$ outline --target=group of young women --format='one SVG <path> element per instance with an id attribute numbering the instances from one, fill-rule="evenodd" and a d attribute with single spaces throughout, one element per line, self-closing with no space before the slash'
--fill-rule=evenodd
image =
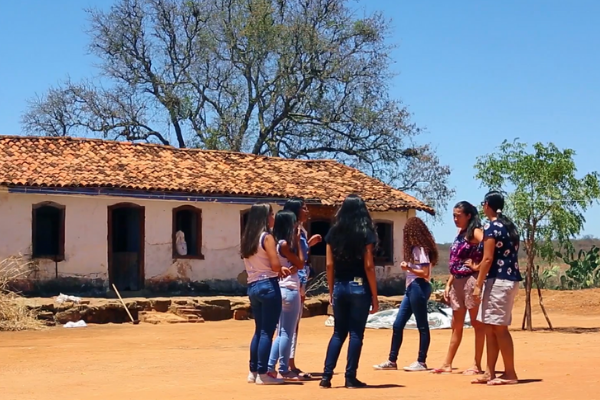
<path id="1" fill-rule="evenodd" d="M 349 343 L 345 377 L 345 388 L 358 388 L 368 386 L 356 378 L 368 314 L 377 312 L 379 307 L 373 254 L 378 242 L 377 232 L 364 201 L 358 195 L 348 195 L 336 214 L 334 223 L 324 239 L 317 234 L 309 239 L 303 226 L 309 211 L 301 200 L 290 200 L 275 216 L 269 204 L 252 205 L 242 238 L 241 251 L 248 276 L 248 291 L 256 328 L 251 343 L 248 382 L 259 384 L 281 384 L 288 380 L 301 380 L 311 378 L 296 367 L 294 357 L 306 286 L 309 248 L 325 239 L 326 245 L 327 280 L 334 317 L 334 330 L 327 349 L 320 386 L 328 389 L 343 345 L 349 335 Z M 438 374 L 451 373 L 453 360 L 461 343 L 465 318 L 468 311 L 475 333 L 475 352 L 473 365 L 462 373 L 468 375 L 482 375 L 471 382 L 476 384 L 503 385 L 516 383 L 513 342 L 507 326 L 511 325 L 513 303 L 521 280 L 518 263 L 519 233 L 511 220 L 502 213 L 504 198 L 500 192 L 492 191 L 486 195 L 481 205 L 489 222 L 482 226 L 476 207 L 467 202 L 459 202 L 454 208 L 453 213 L 458 232 L 451 249 L 449 269 L 450 275 L 444 295 L 453 310 L 452 337 L 443 366 L 429 371 Z M 419 333 L 419 349 L 416 361 L 405 367 L 405 371 L 428 371 L 426 362 L 430 341 L 427 305 L 432 289 L 430 282 L 432 269 L 438 262 L 438 252 L 433 235 L 421 219 L 412 216 L 405 224 L 402 269 L 406 274 L 406 291 L 393 327 L 390 352 L 386 361 L 373 367 L 377 370 L 396 370 L 405 326 L 414 314 Z M 505 368 L 502 376 L 496 376 L 496 362 L 501 352 Z M 487 369 L 482 369 L 483 349 L 487 342 Z M 279 333 L 273 343 L 275 329 Z"/>

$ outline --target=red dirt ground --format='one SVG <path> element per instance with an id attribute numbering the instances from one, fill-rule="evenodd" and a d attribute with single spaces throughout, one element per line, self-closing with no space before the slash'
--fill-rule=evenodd
<path id="1" fill-rule="evenodd" d="M 600 289 L 574 292 L 545 292 L 545 300 L 556 331 L 523 332 L 519 330 L 524 300 L 521 295 L 515 308 L 513 328 L 518 372 L 524 383 L 505 387 L 492 387 L 469 385 L 470 378 L 459 374 L 436 376 L 426 373 L 409 373 L 397 371 L 374 372 L 370 365 L 386 360 L 391 330 L 367 330 L 358 377 L 375 387 L 369 389 L 351 390 L 340 388 L 323 391 L 318 388 L 318 381 L 275 387 L 261 387 L 245 383 L 247 372 L 248 344 L 253 327 L 253 321 L 230 321 L 199 324 L 153 325 L 98 325 L 75 329 L 55 328 L 43 332 L 0 333 L 0 396 L 3 400 L 138 399 L 243 399 L 248 400 L 313 399 L 317 396 L 327 396 L 328 400 L 343 399 L 416 399 L 431 398 L 449 400 L 494 399 L 554 399 L 599 398 L 600 382 L 598 371 L 600 364 Z M 325 351 L 332 329 L 323 325 L 326 317 L 313 317 L 302 320 L 297 362 L 305 370 L 319 372 L 322 368 Z M 430 367 L 436 367 L 443 359 L 450 336 L 450 330 L 432 331 L 432 342 L 428 359 Z M 417 332 L 410 330 L 406 334 L 399 361 L 403 365 L 413 361 L 417 351 Z M 455 363 L 458 372 L 469 366 L 472 350 L 473 331 L 468 329 Z M 334 380 L 334 386 L 343 385 L 344 350 Z M 545 321 L 536 306 L 533 323 L 538 327 L 545 327 Z"/>

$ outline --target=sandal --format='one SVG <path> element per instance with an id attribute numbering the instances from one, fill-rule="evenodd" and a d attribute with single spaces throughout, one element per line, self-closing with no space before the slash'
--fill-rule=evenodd
<path id="1" fill-rule="evenodd" d="M 277 377 L 286 381 L 298 381 L 302 380 L 300 376 L 294 372 L 292 371 L 290 371 L 286 373 L 279 373 Z"/>
<path id="2" fill-rule="evenodd" d="M 312 375 L 309 373 L 305 373 L 298 368 L 295 368 L 290 371 L 294 373 L 300 378 L 304 380 L 308 379 L 312 379 Z"/>
<path id="3" fill-rule="evenodd" d="M 476 368 L 470 368 L 464 371 L 463 371 L 462 375 L 471 376 L 476 375 L 480 375 L 484 373 L 484 371 L 479 370 Z"/>
<path id="4" fill-rule="evenodd" d="M 495 379 L 489 381 L 488 380 L 487 385 L 493 386 L 506 385 L 518 384 L 518 380 L 507 379 L 499 378 L 495 378 Z"/>
<path id="5" fill-rule="evenodd" d="M 477 378 L 471 381 L 471 384 L 488 384 L 489 381 L 490 383 L 490 378 L 487 376 L 482 376 L 484 377 Z"/>
<path id="6" fill-rule="evenodd" d="M 445 368 L 436 368 L 432 370 L 431 369 L 430 373 L 437 374 L 451 374 L 452 372 L 452 370 L 449 370 Z"/>

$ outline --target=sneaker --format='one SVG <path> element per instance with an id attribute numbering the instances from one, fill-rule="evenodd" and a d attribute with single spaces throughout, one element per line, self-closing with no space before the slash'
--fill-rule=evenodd
<path id="1" fill-rule="evenodd" d="M 402 368 L 406 371 L 414 372 L 421 371 L 427 371 L 427 367 L 426 363 L 423 363 L 416 361 L 410 365 L 406 367 Z"/>
<path id="2" fill-rule="evenodd" d="M 388 360 L 380 364 L 372 366 L 376 370 L 397 370 L 397 364 Z"/>
<path id="3" fill-rule="evenodd" d="M 247 382 L 250 383 L 255 383 L 257 377 L 257 373 L 255 372 L 249 372 L 247 379 Z"/>
<path id="4" fill-rule="evenodd" d="M 255 383 L 259 385 L 276 385 L 283 384 L 285 380 L 281 379 L 278 379 L 275 374 L 271 373 L 267 373 L 263 374 L 259 374 L 256 378 Z"/>

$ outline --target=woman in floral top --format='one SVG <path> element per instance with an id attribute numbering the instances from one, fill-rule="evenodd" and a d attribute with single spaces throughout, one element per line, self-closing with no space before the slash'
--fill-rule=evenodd
<path id="1" fill-rule="evenodd" d="M 450 249 L 449 271 L 451 276 L 447 283 L 444 297 L 453 310 L 452 319 L 452 335 L 444 364 L 439 368 L 432 370 L 433 373 L 442 374 L 452 373 L 452 364 L 462 340 L 464 323 L 467 312 L 469 313 L 471 322 L 475 332 L 475 354 L 473 366 L 463 371 L 463 375 L 475 375 L 483 373 L 481 365 L 485 340 L 485 334 L 484 325 L 476 320 L 479 307 L 479 303 L 473 295 L 478 275 L 477 264 L 481 261 L 483 249 L 482 245 L 483 233 L 478 212 L 475 206 L 468 202 L 462 201 L 455 205 L 453 212 L 454 222 L 458 229 L 458 233 Z M 464 265 L 467 260 L 472 260 L 471 266 Z"/>
<path id="2" fill-rule="evenodd" d="M 478 266 L 480 271 L 474 295 L 481 298 L 481 304 L 477 320 L 485 324 L 487 348 L 487 370 L 482 378 L 474 380 L 473 383 L 486 383 L 490 385 L 504 385 L 517 383 L 518 379 L 514 364 L 514 347 L 512 338 L 508 328 L 512 321 L 512 310 L 515 298 L 519 289 L 519 283 L 522 279 L 519 269 L 518 260 L 518 254 L 520 237 L 517 229 L 512 221 L 501 212 L 504 207 L 504 197 L 500 192 L 492 191 L 487 194 L 482 204 L 484 212 L 490 221 L 484 225 L 484 249 L 483 260 Z M 500 377 L 496 377 L 495 367 L 500 352 L 505 366 L 504 372 Z"/>

